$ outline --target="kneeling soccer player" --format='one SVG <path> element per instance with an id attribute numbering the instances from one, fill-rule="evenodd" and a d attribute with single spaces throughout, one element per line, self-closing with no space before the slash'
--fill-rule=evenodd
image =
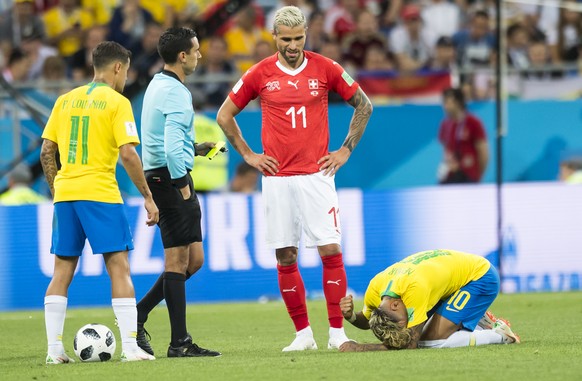
<path id="1" fill-rule="evenodd" d="M 500 281 L 497 271 L 485 258 L 476 255 L 450 250 L 433 250 L 416 253 L 398 262 L 376 275 L 370 282 L 364 297 L 364 309 L 360 312 L 354 312 L 353 298 L 350 294 L 342 299 L 340 303 L 344 317 L 352 324 L 361 329 L 370 329 L 383 344 L 359 344 L 352 341 L 344 343 L 339 349 L 344 352 L 424 348 L 447 348 L 494 344 L 506 344 L 519 343 L 520 339 L 511 329 L 508 322 L 497 318 L 487 310 L 498 294 Z"/>

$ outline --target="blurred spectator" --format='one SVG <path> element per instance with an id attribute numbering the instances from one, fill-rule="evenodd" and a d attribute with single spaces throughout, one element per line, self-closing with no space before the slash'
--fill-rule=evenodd
<path id="1" fill-rule="evenodd" d="M 582 184 L 582 157 L 578 156 L 573 156 L 560 161 L 559 180 L 568 184 Z"/>
<path id="2" fill-rule="evenodd" d="M 39 35 L 43 40 L 45 36 L 44 24 L 39 16 L 35 13 L 34 2 L 31 0 L 14 0 L 13 6 L 0 14 L 0 56 L 8 57 L 14 47 L 20 47 L 25 38 L 34 35 Z"/>
<path id="3" fill-rule="evenodd" d="M 84 9 L 91 13 L 95 21 L 95 24 L 101 26 L 107 26 L 111 19 L 115 7 L 119 4 L 119 0 L 81 0 L 81 4 Z"/>
<path id="4" fill-rule="evenodd" d="M 370 46 L 366 51 L 366 55 L 365 55 L 362 69 L 366 71 L 392 71 L 396 69 L 396 65 L 394 61 L 392 56 L 379 46 Z"/>
<path id="5" fill-rule="evenodd" d="M 241 73 L 245 72 L 255 63 L 253 59 L 254 49 L 260 39 L 268 42 L 274 46 L 272 34 L 265 28 L 258 27 L 255 23 L 256 12 L 254 6 L 250 5 L 240 10 L 235 16 L 235 26 L 227 31 L 224 36 L 227 43 L 228 51 L 231 58 Z"/>
<path id="6" fill-rule="evenodd" d="M 407 72 L 417 70 L 424 66 L 430 57 L 431 50 L 430 45 L 431 38 L 428 35 L 426 30 L 423 26 L 420 9 L 417 5 L 409 4 L 402 9 L 401 15 L 403 22 L 394 29 L 390 35 L 390 47 L 396 58 L 399 70 Z"/>
<path id="7" fill-rule="evenodd" d="M 62 84 L 66 79 L 67 67 L 66 63 L 62 57 L 58 56 L 52 56 L 45 59 L 41 71 L 41 77 L 38 79 L 37 84 L 39 90 L 46 94 L 57 96 L 60 96 L 72 89 L 62 85 Z M 58 87 L 52 85 L 58 82 L 61 82 Z"/>
<path id="8" fill-rule="evenodd" d="M 531 41 L 528 50 L 529 67 L 528 70 L 522 73 L 522 77 L 530 79 L 535 79 L 539 80 L 546 79 L 553 79 L 563 77 L 563 72 L 560 70 L 549 68 L 547 67 L 554 65 L 551 56 L 549 48 L 544 40 Z"/>
<path id="9" fill-rule="evenodd" d="M 265 19 L 265 25 L 266 29 L 270 31 L 273 29 L 274 17 L 277 10 L 285 6 L 295 6 L 301 9 L 307 20 L 310 19 L 313 8 L 311 4 L 304 0 L 278 0 L 274 7 L 270 10 Z M 313 30 L 309 29 L 309 34 L 311 34 Z"/>
<path id="10" fill-rule="evenodd" d="M 263 40 L 261 40 L 257 42 L 257 43 L 254 50 L 254 61 L 255 63 L 259 62 L 275 53 L 275 49 L 271 43 Z"/>
<path id="11" fill-rule="evenodd" d="M 444 149 L 443 161 L 439 169 L 439 179 L 441 184 L 476 182 L 480 181 L 487 165 L 489 156 L 486 134 L 481 121 L 475 116 L 467 112 L 463 92 L 455 87 L 443 91 L 443 106 L 446 115 L 439 129 L 439 140 Z"/>
<path id="12" fill-rule="evenodd" d="M 320 54 L 332 60 L 341 64 L 347 72 L 353 74 L 356 70 L 348 65 L 344 65 L 342 58 L 342 54 L 340 44 L 334 40 L 326 41 L 321 48 Z M 335 92 L 328 92 L 328 103 L 346 103 L 340 95 Z"/>
<path id="13" fill-rule="evenodd" d="M 237 78 L 239 74 L 238 70 L 228 58 L 228 54 L 226 41 L 221 36 L 212 36 L 207 40 L 208 48 L 206 53 L 197 69 L 192 76 L 193 79 L 198 79 L 203 80 L 194 85 L 193 97 L 203 98 L 201 102 L 208 107 L 219 108 L 230 91 L 232 87 L 231 81 L 224 79 L 229 78 Z"/>
<path id="14" fill-rule="evenodd" d="M 246 194 L 254 193 L 258 188 L 258 183 L 260 172 L 254 167 L 243 161 L 237 166 L 235 174 L 232 179 L 230 185 L 230 191 L 233 192 L 248 193 Z"/>
<path id="15" fill-rule="evenodd" d="M 46 11 L 43 17 L 45 25 L 47 37 L 49 38 L 49 43 L 56 46 L 63 57 L 69 57 L 82 47 L 82 33 L 94 25 L 94 21 L 91 13 L 85 10 L 78 4 L 77 0 L 59 0 L 58 5 Z"/>
<path id="16" fill-rule="evenodd" d="M 379 8 L 380 29 L 385 33 L 389 33 L 392 28 L 396 25 L 399 19 L 400 12 L 404 3 L 403 0 L 379 0 Z"/>
<path id="17" fill-rule="evenodd" d="M 490 30 L 489 17 L 488 13 L 484 11 L 476 11 L 472 18 L 469 27 L 454 34 L 453 39 L 457 53 L 459 63 L 462 67 L 474 65 L 479 66 L 489 65 L 492 61 L 495 45 L 495 38 Z"/>
<path id="18" fill-rule="evenodd" d="M 344 55 L 343 56 L 345 61 L 349 62 L 358 68 L 362 68 L 365 58 L 367 50 L 371 47 L 377 47 L 384 50 L 388 50 L 386 41 L 382 34 L 379 32 L 377 19 L 371 12 L 364 10 L 358 16 L 356 30 L 352 33 L 346 36 L 342 42 Z"/>
<path id="19" fill-rule="evenodd" d="M 576 62 L 579 54 L 578 49 L 579 42 L 582 38 L 582 19 L 579 11 L 570 10 L 565 8 L 560 9 L 557 28 L 552 29 L 547 35 L 547 41 L 551 51 L 553 62 L 559 62 L 563 61 L 567 63 Z M 564 4 L 579 4 L 574 1 L 569 1 Z"/>
<path id="20" fill-rule="evenodd" d="M 434 53 L 426 66 L 427 69 L 432 70 L 443 70 L 452 71 L 457 69 L 457 55 L 455 51 L 455 46 L 452 39 L 450 37 L 442 36 L 437 41 L 434 49 Z"/>
<path id="21" fill-rule="evenodd" d="M 73 80 L 78 81 L 90 80 L 93 76 L 93 70 L 92 53 L 94 48 L 101 42 L 105 41 L 107 33 L 107 29 L 101 26 L 94 26 L 88 30 L 84 37 L 83 47 L 72 55 L 70 59 L 71 76 Z M 132 58 L 131 66 L 133 66 L 133 60 Z"/>
<path id="22" fill-rule="evenodd" d="M 319 53 L 324 43 L 330 40 L 330 38 L 324 30 L 324 13 L 317 11 L 312 12 L 308 21 L 308 32 L 306 36 L 306 41 L 304 49 L 312 51 Z"/>
<path id="23" fill-rule="evenodd" d="M 177 20 L 177 15 L 181 13 L 188 17 L 193 8 L 187 6 L 189 1 L 181 0 L 166 0 L 162 1 L 158 0 L 139 0 L 140 5 L 148 11 L 153 17 L 153 19 L 165 29 L 172 26 Z"/>
<path id="24" fill-rule="evenodd" d="M 325 32 L 331 37 L 340 41 L 349 33 L 353 32 L 356 28 L 356 22 L 358 13 L 362 10 L 359 0 L 336 0 L 336 4 L 327 11 L 325 16 L 324 27 Z"/>
<path id="25" fill-rule="evenodd" d="M 203 156 L 196 156 L 194 159 L 194 164 L 192 172 L 190 173 L 193 179 L 194 188 L 197 193 L 201 193 L 213 191 L 226 190 L 228 185 L 228 161 L 229 159 L 228 152 L 220 152 L 211 160 Z M 227 141 L 220 127 L 215 120 L 208 117 L 197 111 L 194 120 L 195 137 L 197 142 L 210 142 Z M 195 109 L 199 110 L 199 105 L 195 105 Z"/>
<path id="26" fill-rule="evenodd" d="M 163 28 L 155 22 L 152 22 L 147 25 L 143 36 L 140 43 L 131 49 L 133 54 L 131 58 L 131 63 L 128 75 L 128 83 L 124 91 L 124 95 L 130 98 L 144 89 L 156 73 L 162 70 L 163 66 L 163 61 L 159 55 L 157 50 L 157 46 L 159 39 L 163 32 Z"/>
<path id="27" fill-rule="evenodd" d="M 421 15 L 424 23 L 424 27 L 431 38 L 428 45 L 431 47 L 435 46 L 437 39 L 443 36 L 450 37 L 460 29 L 460 21 L 461 17 L 459 9 L 457 5 L 446 0 L 431 0 L 429 4 L 423 8 Z"/>
<path id="28" fill-rule="evenodd" d="M 524 69 L 529 66 L 528 50 L 529 38 L 527 31 L 521 24 L 515 23 L 507 28 L 507 56 L 508 62 L 511 67 Z"/>
<path id="29" fill-rule="evenodd" d="M 6 68 L 1 72 L 5 80 L 10 83 L 15 82 L 24 81 L 27 79 L 29 71 L 31 65 L 31 61 L 28 55 L 22 50 L 18 48 L 14 48 L 9 56 Z"/>
<path id="30" fill-rule="evenodd" d="M 109 24 L 109 34 L 108 39 L 119 43 L 125 47 L 130 48 L 140 43 L 142 37 L 145 32 L 146 26 L 154 21 L 151 13 L 141 6 L 139 0 L 123 0 L 122 5 L 114 9 L 113 15 Z"/>
<path id="31" fill-rule="evenodd" d="M 39 194 L 30 188 L 30 184 L 32 180 L 32 175 L 30 169 L 27 165 L 21 163 L 16 165 L 9 175 L 9 189 L 0 196 L 0 204 L 13 206 L 20 205 L 41 203 L 48 200 L 47 198 Z"/>
<path id="32" fill-rule="evenodd" d="M 22 49 L 28 56 L 31 62 L 29 72 L 27 78 L 29 80 L 36 80 L 41 76 L 42 68 L 46 59 L 50 57 L 58 55 L 58 51 L 54 47 L 44 44 L 42 36 L 38 34 L 34 34 L 24 38 L 22 42 Z"/>

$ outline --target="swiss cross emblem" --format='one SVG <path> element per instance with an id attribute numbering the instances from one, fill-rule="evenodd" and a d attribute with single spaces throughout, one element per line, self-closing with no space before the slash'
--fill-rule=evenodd
<path id="1" fill-rule="evenodd" d="M 309 79 L 308 82 L 309 89 L 318 89 L 318 79 Z"/>

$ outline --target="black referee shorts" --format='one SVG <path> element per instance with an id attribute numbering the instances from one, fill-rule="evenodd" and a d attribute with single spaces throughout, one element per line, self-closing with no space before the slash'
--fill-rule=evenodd
<path id="1" fill-rule="evenodd" d="M 189 245 L 190 243 L 202 241 L 201 224 L 201 211 L 199 202 L 196 194 L 194 190 L 192 178 L 188 174 L 188 181 L 191 193 L 191 198 L 184 200 L 180 191 L 177 187 L 172 184 L 169 170 L 165 167 L 151 170 L 145 171 L 145 177 L 159 211 L 159 220 L 158 225 L 161 232 L 162 241 L 164 248 L 169 248 Z"/>

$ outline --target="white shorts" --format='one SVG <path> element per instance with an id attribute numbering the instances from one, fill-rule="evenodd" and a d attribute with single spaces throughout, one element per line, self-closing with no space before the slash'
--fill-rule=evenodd
<path id="1" fill-rule="evenodd" d="M 262 188 L 263 202 L 266 220 L 266 239 L 268 247 L 274 249 L 289 247 L 298 247 L 302 231 L 305 233 L 305 247 L 313 247 L 341 243 L 341 232 L 337 194 L 335 189 L 334 176 L 324 176 L 321 172 L 309 175 L 283 176 L 262 176 Z"/>

